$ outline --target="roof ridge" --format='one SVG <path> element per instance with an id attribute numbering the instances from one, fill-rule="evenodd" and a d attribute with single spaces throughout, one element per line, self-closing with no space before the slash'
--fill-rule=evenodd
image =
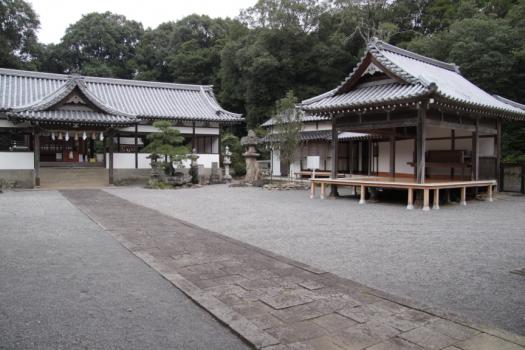
<path id="1" fill-rule="evenodd" d="M 151 81 L 128 79 L 87 76 L 74 73 L 75 74 L 66 74 L 42 72 L 4 68 L 0 68 L 0 74 L 47 79 L 67 80 L 72 79 L 81 79 L 87 82 L 94 83 L 103 83 L 119 85 L 132 85 L 146 87 L 169 88 L 183 90 L 193 90 L 198 91 L 202 88 L 205 90 L 210 90 L 214 87 L 211 85 L 187 84 Z"/>
<path id="2" fill-rule="evenodd" d="M 393 45 L 387 43 L 374 37 L 371 41 L 369 45 L 371 44 L 379 50 L 383 50 L 388 51 L 410 58 L 445 69 L 459 73 L 459 67 L 455 64 L 446 62 L 425 56 Z"/>

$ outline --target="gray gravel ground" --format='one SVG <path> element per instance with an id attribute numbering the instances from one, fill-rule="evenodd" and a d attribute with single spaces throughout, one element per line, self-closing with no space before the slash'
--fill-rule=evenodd
<path id="1" fill-rule="evenodd" d="M 525 277 L 508 272 L 525 266 L 525 197 L 498 195 L 494 203 L 471 201 L 466 208 L 455 205 L 444 206 L 438 211 L 423 212 L 419 210 L 407 211 L 402 204 L 377 203 L 360 206 L 356 200 L 347 198 L 336 200 L 309 200 L 307 191 L 267 191 L 257 188 L 230 188 L 221 184 L 197 189 L 167 190 L 151 190 L 136 188 L 114 188 L 107 191 L 121 197 L 240 240 L 397 295 L 411 298 L 461 315 L 474 321 L 507 329 L 525 335 Z"/>
<path id="2" fill-rule="evenodd" d="M 57 192 L 9 192 L 0 195 L 0 349 L 229 349 L 248 349 L 248 346 L 154 271 L 120 245 L 73 206 Z"/>

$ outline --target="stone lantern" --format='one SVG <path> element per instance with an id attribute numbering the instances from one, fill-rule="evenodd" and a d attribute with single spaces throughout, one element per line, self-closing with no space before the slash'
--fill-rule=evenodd
<path id="1" fill-rule="evenodd" d="M 259 140 L 255 134 L 254 130 L 249 130 L 247 135 L 241 139 L 241 145 L 246 146 L 246 151 L 242 154 L 245 158 L 246 164 L 246 172 L 245 181 L 248 183 L 255 184 L 261 181 L 261 174 L 257 160 L 258 154 L 255 146 L 259 144 Z"/>

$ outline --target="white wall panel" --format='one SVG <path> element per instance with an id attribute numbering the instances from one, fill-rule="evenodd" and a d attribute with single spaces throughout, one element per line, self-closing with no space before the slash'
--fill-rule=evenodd
<path id="1" fill-rule="evenodd" d="M 0 152 L 0 169 L 5 170 L 23 170 L 34 169 L 34 156 L 33 152 Z"/>

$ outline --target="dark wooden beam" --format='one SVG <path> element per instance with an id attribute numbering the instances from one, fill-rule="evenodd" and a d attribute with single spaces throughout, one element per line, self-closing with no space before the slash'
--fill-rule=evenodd
<path id="1" fill-rule="evenodd" d="M 34 130 L 33 145 L 34 151 L 33 149 L 34 157 L 34 179 L 35 177 L 34 183 L 36 187 L 40 187 L 40 130 L 37 126 Z"/>
<path id="2" fill-rule="evenodd" d="M 390 177 L 394 178 L 395 176 L 395 160 L 396 156 L 395 155 L 396 151 L 395 146 L 396 146 L 395 129 L 394 129 L 390 138 L 390 170 Z"/>
<path id="3" fill-rule="evenodd" d="M 453 128 L 451 131 L 451 150 L 455 150 L 456 142 L 455 130 Z M 450 171 L 451 179 L 453 179 L 455 175 L 455 170 L 453 166 Z"/>
<path id="4" fill-rule="evenodd" d="M 337 179 L 338 167 L 338 137 L 337 120 L 335 116 L 332 116 L 331 144 L 331 179 Z M 333 185 L 331 187 L 330 197 L 334 197 L 338 196 L 337 186 Z"/>
<path id="5" fill-rule="evenodd" d="M 426 152 L 426 127 L 427 121 L 426 114 L 427 110 L 426 101 L 419 104 L 418 112 L 417 135 L 416 139 L 417 147 L 416 165 L 417 171 L 416 179 L 417 183 L 425 183 L 426 158 L 425 160 Z"/>
<path id="6" fill-rule="evenodd" d="M 427 119 L 427 125 L 433 127 L 453 129 L 459 129 L 473 132 L 476 131 L 476 124 L 472 125 L 468 124 L 451 122 L 447 121 L 440 121 L 431 119 Z M 497 132 L 497 130 L 493 128 L 479 126 L 478 122 L 478 133 L 493 134 Z"/>
<path id="7" fill-rule="evenodd" d="M 495 143 L 496 163 L 496 179 L 498 182 L 498 191 L 502 191 L 502 174 L 501 170 L 502 142 L 502 123 L 501 119 L 498 119 L 497 124 L 497 131 L 495 139 Z"/>
<path id="8" fill-rule="evenodd" d="M 346 129 L 354 131 L 363 130 L 386 129 L 399 128 L 408 127 L 417 125 L 417 118 L 411 118 L 392 120 L 388 121 L 385 119 L 384 121 L 368 122 L 366 121 L 365 117 L 362 123 L 358 122 L 339 121 L 337 124 L 338 128 L 342 129 Z"/>
<path id="9" fill-rule="evenodd" d="M 138 169 L 138 124 L 135 124 L 134 137 L 135 156 L 135 169 Z"/>
<path id="10" fill-rule="evenodd" d="M 109 181 L 109 185 L 113 185 L 114 181 L 114 164 L 113 160 L 114 148 L 114 136 L 113 132 L 109 132 L 107 135 L 109 152 L 108 167 Z"/>
<path id="11" fill-rule="evenodd" d="M 479 123 L 479 118 L 476 117 L 476 127 L 472 135 L 472 177 L 471 175 L 472 180 L 477 181 L 479 178 Z"/>
<path id="12" fill-rule="evenodd" d="M 367 174 L 369 177 L 372 173 L 373 155 L 373 143 L 371 138 L 369 138 L 368 141 L 368 160 L 367 158 L 368 165 Z"/>
<path id="13" fill-rule="evenodd" d="M 196 148 L 196 141 L 195 136 L 196 138 L 195 122 L 192 122 L 192 143 L 191 141 L 192 147 L 192 153 Z"/>

